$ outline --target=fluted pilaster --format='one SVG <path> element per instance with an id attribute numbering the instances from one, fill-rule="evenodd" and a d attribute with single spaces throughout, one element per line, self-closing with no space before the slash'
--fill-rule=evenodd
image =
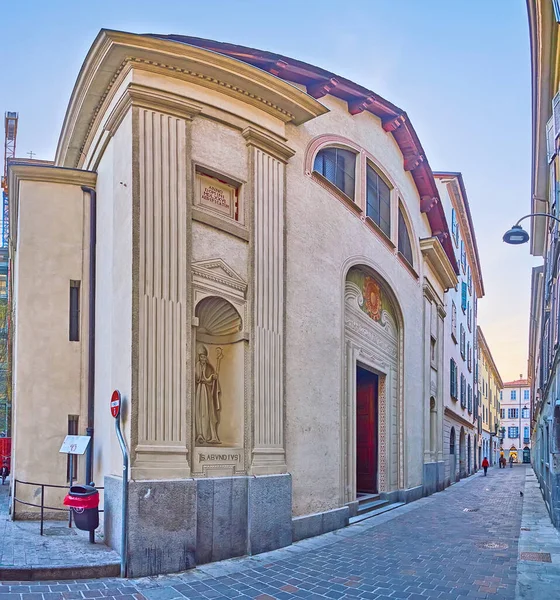
<path id="1" fill-rule="evenodd" d="M 254 434 L 251 473 L 256 474 L 282 473 L 287 471 L 285 456 L 284 429 L 284 262 L 285 255 L 284 240 L 285 163 L 294 152 L 277 139 L 248 127 L 243 133 L 249 147 L 252 176 L 254 227 L 254 355 L 254 404 L 253 408 Z"/>

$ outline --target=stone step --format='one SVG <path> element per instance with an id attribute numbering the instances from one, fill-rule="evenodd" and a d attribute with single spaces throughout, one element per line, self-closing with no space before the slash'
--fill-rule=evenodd
<path id="1" fill-rule="evenodd" d="M 382 499 L 378 499 L 367 502 L 359 503 L 358 510 L 358 515 L 373 511 L 383 507 L 390 503 L 386 500 Z"/>
<path id="2" fill-rule="evenodd" d="M 358 515 L 349 519 L 349 524 L 354 524 L 362 521 L 366 519 L 372 518 L 379 515 L 397 508 L 404 505 L 404 502 L 398 502 L 396 503 L 388 504 L 370 512 Z"/>
<path id="3" fill-rule="evenodd" d="M 358 494 L 357 499 L 360 505 L 361 504 L 367 503 L 373 500 L 376 500 L 380 498 L 380 494 L 368 493 L 360 493 L 362 494 Z"/>

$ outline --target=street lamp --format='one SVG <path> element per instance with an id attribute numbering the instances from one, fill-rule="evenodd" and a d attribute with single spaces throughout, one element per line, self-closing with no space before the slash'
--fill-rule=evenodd
<path id="1" fill-rule="evenodd" d="M 560 219 L 555 216 L 548 213 L 532 213 L 523 217 L 509 230 L 503 235 L 503 242 L 513 245 L 518 245 L 526 243 L 529 239 L 529 235 L 520 225 L 521 221 L 530 217 L 538 216 L 547 217 L 555 220 L 560 223 Z"/>

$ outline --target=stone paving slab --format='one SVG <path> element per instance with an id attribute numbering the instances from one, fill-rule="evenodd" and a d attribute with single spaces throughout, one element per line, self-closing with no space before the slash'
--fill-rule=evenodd
<path id="1" fill-rule="evenodd" d="M 538 481 L 533 471 L 529 469 L 526 472 L 523 509 L 519 543 L 519 553 L 518 574 L 516 592 L 516 600 L 531 600 L 560 598 L 560 535 L 558 531 L 552 524 L 541 493 Z M 551 563 L 521 560 L 521 554 L 527 552 L 550 553 Z"/>
<path id="2" fill-rule="evenodd" d="M 478 474 L 439 493 L 339 531 L 301 542 L 287 548 L 257 556 L 230 560 L 197 568 L 181 574 L 133 580 L 114 579 L 56 582 L 0 583 L 0 600 L 55 600 L 91 598 L 118 598 L 125 600 L 225 599 L 230 598 L 264 600 L 345 598 L 423 600 L 434 598 L 445 600 L 493 599 L 512 600 L 516 598 L 519 539 L 524 499 L 519 492 L 526 488 L 526 468 L 520 466 L 513 469 L 490 468 L 487 477 Z M 552 579 L 555 574 L 544 570 L 539 574 L 551 578 L 546 598 L 560 598 L 560 587 Z M 538 547 L 538 538 L 527 542 Z M 537 569 L 556 567 L 551 563 Z M 534 600 L 539 600 L 539 596 L 525 596 Z"/>
<path id="3" fill-rule="evenodd" d="M 40 521 L 11 521 L 8 513 L 9 499 L 9 485 L 0 486 L 0 580 L 15 579 L 39 579 L 47 577 L 67 578 L 86 577 L 108 577 L 120 573 L 120 556 L 104 544 L 102 531 L 98 531 L 95 544 L 89 544 L 89 532 L 83 532 L 73 527 L 69 529 L 67 521 L 44 521 L 44 536 L 40 535 Z"/>

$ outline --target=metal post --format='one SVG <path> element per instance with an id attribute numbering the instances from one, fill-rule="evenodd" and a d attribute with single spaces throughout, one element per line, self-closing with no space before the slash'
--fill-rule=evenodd
<path id="1" fill-rule="evenodd" d="M 123 578 L 127 576 L 127 524 L 128 502 L 128 479 L 129 459 L 127 447 L 121 431 L 121 418 L 119 413 L 115 420 L 115 425 L 116 433 L 123 456 L 123 473 L 122 496 L 121 532 L 121 567 L 120 574 Z"/>
<path id="2" fill-rule="evenodd" d="M 69 453 L 69 486 L 71 489 L 73 482 L 73 454 Z M 69 511 L 69 521 L 68 525 L 71 529 L 72 525 L 72 509 L 70 506 Z"/>
<path id="3" fill-rule="evenodd" d="M 42 483 L 41 488 L 41 520 L 40 531 L 40 535 L 43 536 L 44 515 L 44 486 Z"/>

